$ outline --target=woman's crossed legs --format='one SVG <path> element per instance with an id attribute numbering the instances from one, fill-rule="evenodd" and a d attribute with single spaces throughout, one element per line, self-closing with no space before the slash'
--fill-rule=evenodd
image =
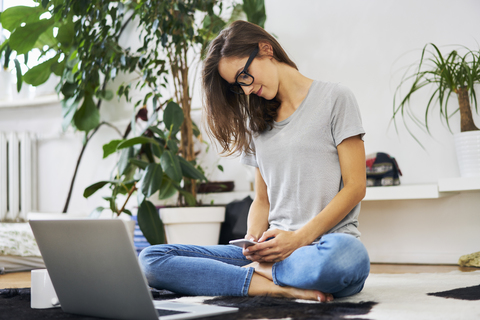
<path id="1" fill-rule="evenodd" d="M 325 301 L 331 300 L 330 293 L 335 297 L 344 297 L 360 292 L 369 272 L 369 261 L 367 252 L 362 243 L 354 237 L 346 234 L 328 234 L 323 236 L 318 244 L 303 247 L 298 249 L 286 259 L 273 265 L 263 264 L 256 266 L 257 273 L 253 267 L 241 268 L 252 263 L 243 256 L 241 248 L 229 245 L 209 246 L 177 245 L 159 245 L 146 248 L 141 253 L 139 259 L 150 286 L 188 295 L 224 295 L 228 296 L 267 295 Z"/>

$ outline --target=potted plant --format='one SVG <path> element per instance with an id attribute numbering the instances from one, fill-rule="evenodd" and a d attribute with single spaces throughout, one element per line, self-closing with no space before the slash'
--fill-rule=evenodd
<path id="1" fill-rule="evenodd" d="M 395 91 L 393 119 L 402 116 L 408 131 L 421 146 L 419 140 L 415 137 L 405 121 L 405 117 L 409 117 L 416 124 L 430 132 L 428 122 L 428 116 L 431 111 L 434 102 L 438 102 L 440 117 L 444 119 L 451 132 L 449 119 L 459 111 L 460 115 L 460 133 L 455 133 L 454 136 L 461 175 L 463 177 L 480 176 L 480 131 L 473 121 L 472 108 L 473 106 L 478 114 L 478 108 L 475 90 L 475 85 L 480 84 L 480 51 L 471 50 L 465 47 L 457 48 L 444 56 L 438 47 L 431 42 L 422 49 L 420 61 L 412 74 L 406 74 Z M 432 88 L 433 92 L 424 108 L 424 122 L 415 117 L 411 111 L 410 101 L 413 94 L 424 87 Z M 453 93 L 457 95 L 458 107 L 451 111 L 448 102 Z M 405 85 L 409 88 L 399 101 L 400 91 Z"/>
<path id="2" fill-rule="evenodd" d="M 197 59 L 202 55 L 209 40 L 213 39 L 226 23 L 218 15 L 222 13 L 223 3 L 218 1 L 115 1 L 99 0 L 87 2 L 73 1 L 42 0 L 37 7 L 15 7 L 7 9 L 0 17 L 3 26 L 12 33 L 8 42 L 17 55 L 26 55 L 33 50 L 41 50 L 41 57 L 50 54 L 51 58 L 28 70 L 22 77 L 25 82 L 37 86 L 47 81 L 52 72 L 61 77 L 56 91 L 63 96 L 62 103 L 63 125 L 64 131 L 69 127 L 84 134 L 84 144 L 79 156 L 64 210 L 66 212 L 79 165 L 88 143 L 102 125 L 107 125 L 119 132 L 119 138 L 104 145 L 104 158 L 115 153 L 120 155 L 111 180 L 97 182 L 85 189 L 84 196 L 88 197 L 106 185 L 110 186 L 111 194 L 106 199 L 112 212 L 132 214 L 124 207 L 135 191 L 139 206 L 138 215 L 139 225 L 150 243 L 159 243 L 163 241 L 163 227 L 155 208 L 148 198 L 158 190 L 160 198 L 168 198 L 179 192 L 178 205 L 198 205 L 195 195 L 197 181 L 206 179 L 201 169 L 196 165 L 192 139 L 200 133 L 190 118 L 191 90 L 189 79 L 191 63 L 188 59 L 193 52 Z M 143 96 L 133 104 L 132 120 L 123 133 L 111 124 L 101 120 L 99 111 L 104 100 L 111 100 L 116 94 L 131 104 L 133 93 Z M 140 47 L 136 50 L 120 45 L 120 38 L 129 24 L 134 24 L 140 35 Z M 119 74 L 136 75 L 135 79 L 112 89 L 112 82 Z M 244 7 L 253 12 L 264 10 L 263 1 L 246 0 Z M 242 6 L 234 3 L 232 18 L 240 13 Z M 204 14 L 201 23 L 194 15 L 199 13 Z M 94 213 L 100 213 L 104 208 L 99 206 Z"/>
<path id="3" fill-rule="evenodd" d="M 208 44 L 226 24 L 214 11 L 222 12 L 223 3 L 214 1 L 171 1 L 150 5 L 136 6 L 134 12 L 138 28 L 145 31 L 144 42 L 140 52 L 143 58 L 140 73 L 144 77 L 135 87 L 149 85 L 154 90 L 145 97 L 153 96 L 157 101 L 153 100 L 153 113 L 148 120 L 148 125 L 135 137 L 125 141 L 113 141 L 106 145 L 109 154 L 116 151 L 122 152 L 118 165 L 117 173 L 113 182 L 103 181 L 86 189 L 86 196 L 106 184 L 110 184 L 113 192 L 109 198 L 112 209 L 116 208 L 116 196 L 118 190 L 128 191 L 127 202 L 132 192 L 137 191 L 138 215 L 139 225 L 150 244 L 162 243 L 164 239 L 162 224 L 165 224 L 168 241 L 176 243 L 214 244 L 218 242 L 220 226 L 225 214 L 224 207 L 200 207 L 197 199 L 198 181 L 207 181 L 202 169 L 196 164 L 196 153 L 194 149 L 194 139 L 200 137 L 200 132 L 191 119 L 191 68 L 200 61 Z M 153 204 L 148 198 L 157 193 L 159 199 L 166 199 L 178 194 L 177 207 L 161 208 L 159 219 Z M 262 12 L 256 15 L 264 20 L 264 11 L 263 1 L 245 1 L 244 6 L 249 13 Z M 161 96 L 158 90 L 163 85 L 169 85 L 172 100 L 162 102 L 167 105 L 163 110 L 162 117 L 158 118 L 156 112 L 163 107 L 160 101 Z M 124 94 L 131 88 L 128 84 L 119 88 L 118 94 Z M 168 74 L 169 79 L 163 77 L 164 83 L 160 82 L 159 72 Z M 203 12 L 203 20 L 199 23 L 196 17 L 199 12 Z M 239 10 L 237 5 L 233 10 L 233 19 Z"/>

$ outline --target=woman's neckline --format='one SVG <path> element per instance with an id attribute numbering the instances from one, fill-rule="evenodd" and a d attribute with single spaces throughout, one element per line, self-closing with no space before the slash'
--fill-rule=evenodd
<path id="1" fill-rule="evenodd" d="M 318 80 L 314 80 L 311 84 L 305 97 L 302 101 L 298 107 L 291 115 L 284 119 L 280 121 L 274 121 L 274 125 L 277 126 L 281 126 L 286 124 L 290 122 L 293 117 L 295 116 L 305 103 L 309 96 L 312 88 L 317 81 Z"/>

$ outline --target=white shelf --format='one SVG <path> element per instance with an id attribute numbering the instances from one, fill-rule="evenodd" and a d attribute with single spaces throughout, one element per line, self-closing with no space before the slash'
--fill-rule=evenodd
<path id="1" fill-rule="evenodd" d="M 480 177 L 476 177 L 474 178 L 454 178 L 440 179 L 438 182 L 438 188 L 440 192 L 444 192 L 467 191 L 480 191 Z"/>
<path id="2" fill-rule="evenodd" d="M 55 94 L 53 95 L 39 96 L 31 99 L 1 100 L 0 101 L 0 108 L 12 108 L 25 107 L 45 105 L 60 103 L 60 98 Z"/>
<path id="3" fill-rule="evenodd" d="M 438 183 L 394 186 L 374 187 L 367 187 L 366 196 L 362 201 L 376 201 L 399 200 L 409 200 L 432 199 L 436 199 L 454 195 L 462 191 L 480 191 L 480 178 L 453 178 L 449 179 L 440 179 Z M 235 200 L 241 200 L 248 196 L 254 199 L 255 193 L 247 191 L 236 191 L 232 192 L 215 193 L 205 194 L 200 194 L 199 197 L 203 204 L 209 204 L 213 200 L 214 204 L 227 204 Z"/>
<path id="4" fill-rule="evenodd" d="M 447 194 L 439 192 L 438 185 L 436 184 L 421 184 L 417 185 L 404 185 L 396 186 L 374 187 L 367 187 L 366 195 L 363 201 L 395 200 L 404 200 L 427 199 L 435 199 L 443 197 L 448 195 L 452 195 L 451 193 Z"/>

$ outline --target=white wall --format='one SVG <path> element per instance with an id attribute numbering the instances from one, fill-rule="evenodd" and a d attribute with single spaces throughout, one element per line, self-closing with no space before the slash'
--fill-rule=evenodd
<path id="1" fill-rule="evenodd" d="M 440 122 L 437 115 L 431 116 L 434 139 L 424 134 L 419 136 L 426 147 L 426 152 L 407 134 L 400 121 L 398 136 L 393 126 L 389 126 L 392 110 L 393 93 L 401 77 L 403 68 L 416 61 L 423 46 L 430 41 L 438 45 L 461 44 L 476 49 L 480 24 L 480 2 L 475 0 L 401 0 L 341 0 L 335 1 L 295 0 L 266 0 L 267 20 L 266 29 L 277 36 L 279 41 L 297 64 L 301 72 L 313 79 L 344 83 L 355 93 L 360 106 L 366 131 L 365 142 L 367 153 L 383 151 L 396 157 L 404 175 L 401 180 L 403 184 L 434 183 L 440 178 L 457 177 L 459 173 L 453 149 L 453 137 Z M 435 200 L 370 202 L 363 205 L 360 228 L 363 233 L 363 240 L 371 252 L 373 261 L 454 263 L 457 256 L 479 249 L 478 216 L 480 204 L 477 192 Z M 82 136 L 72 134 L 60 139 L 61 107 L 57 105 L 10 109 L 0 108 L 0 131 L 32 131 L 42 133 L 46 138 L 39 142 L 39 172 L 40 212 L 59 212 L 63 207 L 76 159 L 81 149 Z M 97 181 L 109 178 L 114 156 L 102 161 L 102 145 L 118 135 L 112 130 L 104 126 L 89 145 L 80 169 L 70 207 L 69 213 L 88 213 L 99 205 L 106 205 L 100 192 L 87 200 L 82 197 L 84 188 Z M 249 190 L 251 184 L 245 179 L 250 172 L 238 163 L 238 159 L 224 158 L 217 161 L 225 167 L 224 173 L 212 169 L 217 160 L 213 147 L 203 162 L 210 167 L 211 180 L 234 180 L 238 191 Z M 111 102 L 102 111 L 105 118 L 123 125 L 132 107 L 124 103 Z M 428 95 L 428 90 L 412 101 L 413 106 L 421 106 Z M 427 240 L 441 237 L 449 243 L 448 250 L 441 246 L 441 242 Z M 199 80 L 193 107 L 200 107 Z M 452 130 L 458 131 L 458 118 L 452 120 Z M 418 259 L 419 255 L 430 251 L 430 258 Z M 397 260 L 392 252 L 402 252 L 402 258 Z M 193 117 L 199 121 L 200 113 L 196 110 Z M 395 236 L 388 232 L 392 227 L 397 231 Z M 136 41 L 133 37 L 126 37 L 125 42 Z M 480 126 L 480 117 L 476 115 L 476 123 Z M 452 108 L 457 101 L 451 100 Z"/>

